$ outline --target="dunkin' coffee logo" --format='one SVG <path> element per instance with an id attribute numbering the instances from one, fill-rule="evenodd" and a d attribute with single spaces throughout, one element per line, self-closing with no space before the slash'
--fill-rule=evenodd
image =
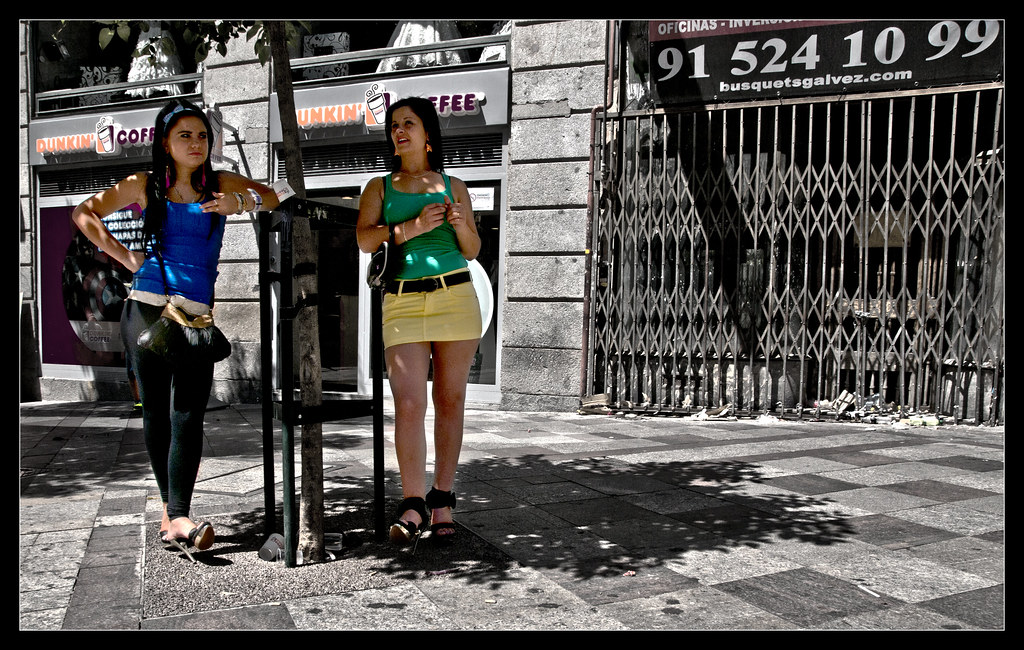
<path id="1" fill-rule="evenodd" d="M 125 129 L 110 116 L 104 116 L 97 122 L 95 140 L 96 152 L 103 155 L 118 154 L 123 146 L 139 146 L 152 144 L 155 133 L 155 127 L 148 127 Z"/>

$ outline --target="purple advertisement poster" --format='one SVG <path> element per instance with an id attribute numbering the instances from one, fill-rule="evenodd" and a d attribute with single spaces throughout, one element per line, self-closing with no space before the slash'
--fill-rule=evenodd
<path id="1" fill-rule="evenodd" d="M 103 366 L 118 367 L 124 365 L 124 348 L 120 333 L 120 318 L 132 277 L 131 272 L 97 248 L 81 234 L 71 220 L 72 207 L 52 207 L 40 209 L 40 249 L 41 343 L 43 363 L 82 366 Z M 110 231 L 130 248 L 136 249 L 141 246 L 141 217 L 131 209 L 118 212 L 103 219 Z"/>

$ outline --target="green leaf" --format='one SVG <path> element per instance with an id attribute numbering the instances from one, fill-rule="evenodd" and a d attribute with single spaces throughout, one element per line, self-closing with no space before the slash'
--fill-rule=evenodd
<path id="1" fill-rule="evenodd" d="M 262 65 L 266 65 L 270 58 L 270 51 L 268 47 L 261 42 L 257 42 L 254 46 L 254 50 L 256 53 L 261 64 Z"/>
<path id="2" fill-rule="evenodd" d="M 123 41 L 128 42 L 131 36 L 131 26 L 126 22 L 122 22 L 118 24 L 117 30 L 117 34 Z"/>
<path id="3" fill-rule="evenodd" d="M 110 28 L 104 28 L 100 30 L 99 37 L 99 44 L 101 49 L 105 49 L 112 39 L 114 34 L 114 30 Z"/>
<path id="4" fill-rule="evenodd" d="M 256 38 L 262 39 L 263 29 L 263 25 L 262 21 L 256 21 L 252 27 L 247 30 L 246 37 L 247 41 Z"/>

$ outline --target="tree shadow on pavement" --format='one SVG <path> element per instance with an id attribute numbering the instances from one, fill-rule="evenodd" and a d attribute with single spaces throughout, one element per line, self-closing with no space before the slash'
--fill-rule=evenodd
<path id="1" fill-rule="evenodd" d="M 522 579 L 523 568 L 537 569 L 594 602 L 615 590 L 613 579 L 635 572 L 660 578 L 663 590 L 696 582 L 685 567 L 723 553 L 788 541 L 820 547 L 842 544 L 856 534 L 847 511 L 830 499 L 772 487 L 762 466 L 741 460 L 683 461 L 628 463 L 611 456 L 570 457 L 527 454 L 467 459 L 459 467 L 456 541 L 450 546 L 435 545 L 427 535 L 416 547 L 397 547 L 375 535 L 372 461 L 365 461 L 368 441 L 364 423 L 352 423 L 357 435 L 325 438 L 325 532 L 344 533 L 344 548 L 330 561 L 294 567 L 259 559 L 257 552 L 266 537 L 262 487 L 246 494 L 209 494 L 201 515 L 212 520 L 219 533 L 213 549 L 196 554 L 197 564 L 188 563 L 180 553 L 167 551 L 157 542 L 152 519 L 146 526 L 144 600 L 147 616 L 168 615 L 190 609 L 206 609 L 402 585 L 410 580 L 450 579 L 494 588 Z M 128 484 L 151 476 L 140 427 L 123 421 L 130 407 L 89 404 L 77 410 L 64 405 L 29 409 L 31 430 L 22 432 L 22 473 L 33 494 L 57 496 L 104 485 Z M 214 415 L 206 429 L 220 459 L 258 459 L 258 426 L 240 428 Z M 385 521 L 390 524 L 400 497 L 397 472 L 388 467 Z M 32 458 L 53 457 L 33 474 Z M 187 606 L 180 602 L 183 587 L 191 594 Z M 279 529 L 284 519 L 278 502 L 277 519 Z"/>

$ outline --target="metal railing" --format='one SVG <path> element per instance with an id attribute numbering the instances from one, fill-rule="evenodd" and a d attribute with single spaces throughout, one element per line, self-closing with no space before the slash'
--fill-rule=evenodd
<path id="1" fill-rule="evenodd" d="M 291 59 L 290 64 L 293 72 L 314 67 L 397 58 L 413 55 L 465 50 L 490 46 L 499 46 L 505 48 L 505 60 L 501 61 L 501 65 L 508 65 L 507 58 L 510 39 L 508 35 L 498 35 L 456 39 L 411 46 L 376 48 L 349 52 Z M 491 62 L 466 61 L 460 63 L 440 64 L 428 66 L 433 72 L 439 69 L 461 69 L 495 64 Z M 345 75 L 344 80 L 359 80 L 364 78 L 381 76 L 377 73 L 367 74 Z M 296 85 L 324 82 L 324 80 L 296 80 Z M 423 67 L 416 70 L 422 74 Z"/>
<path id="2" fill-rule="evenodd" d="M 1003 89 L 995 84 L 979 88 L 713 107 L 682 111 L 626 112 L 606 115 L 596 129 L 593 232 L 593 282 L 584 393 L 605 395 L 611 407 L 641 411 L 683 412 L 729 404 L 739 412 L 803 411 L 828 404 L 844 393 L 895 411 L 923 410 L 979 421 L 1002 419 L 1004 345 Z"/>
<path id="3" fill-rule="evenodd" d="M 94 86 L 38 92 L 34 93 L 35 116 L 41 117 L 90 111 L 109 106 L 124 107 L 151 104 L 157 99 L 153 96 L 134 97 L 129 91 L 166 87 L 172 89 L 158 99 L 166 99 L 170 97 L 202 98 L 203 72 L 173 75 L 157 79 L 133 82 L 123 82 Z M 319 66 L 379 60 L 450 51 L 458 51 L 495 46 L 504 48 L 505 56 L 502 65 L 507 65 L 509 36 L 500 34 L 487 36 L 457 39 L 413 46 L 376 48 L 343 53 L 291 59 L 292 70 L 298 71 Z M 433 71 L 494 65 L 494 62 L 465 61 L 460 63 L 441 64 L 430 66 Z M 358 74 L 341 77 L 348 81 L 381 76 L 377 74 Z M 294 79 L 295 86 L 323 83 L 324 79 L 312 80 Z M 89 98 L 103 98 L 90 103 Z M 338 80 L 334 78 L 325 81 Z"/>
<path id="4" fill-rule="evenodd" d="M 159 79 L 133 82 L 122 82 L 95 86 L 39 92 L 34 93 L 36 117 L 42 117 L 79 112 L 93 111 L 103 107 L 131 108 L 140 105 L 151 105 L 155 101 L 166 100 L 170 97 L 197 98 L 202 96 L 203 73 L 192 73 L 167 76 Z M 144 90 L 166 87 L 172 89 L 159 97 L 150 96 L 134 97 L 127 90 Z M 91 97 L 101 98 L 101 101 L 92 102 L 86 101 Z"/>

